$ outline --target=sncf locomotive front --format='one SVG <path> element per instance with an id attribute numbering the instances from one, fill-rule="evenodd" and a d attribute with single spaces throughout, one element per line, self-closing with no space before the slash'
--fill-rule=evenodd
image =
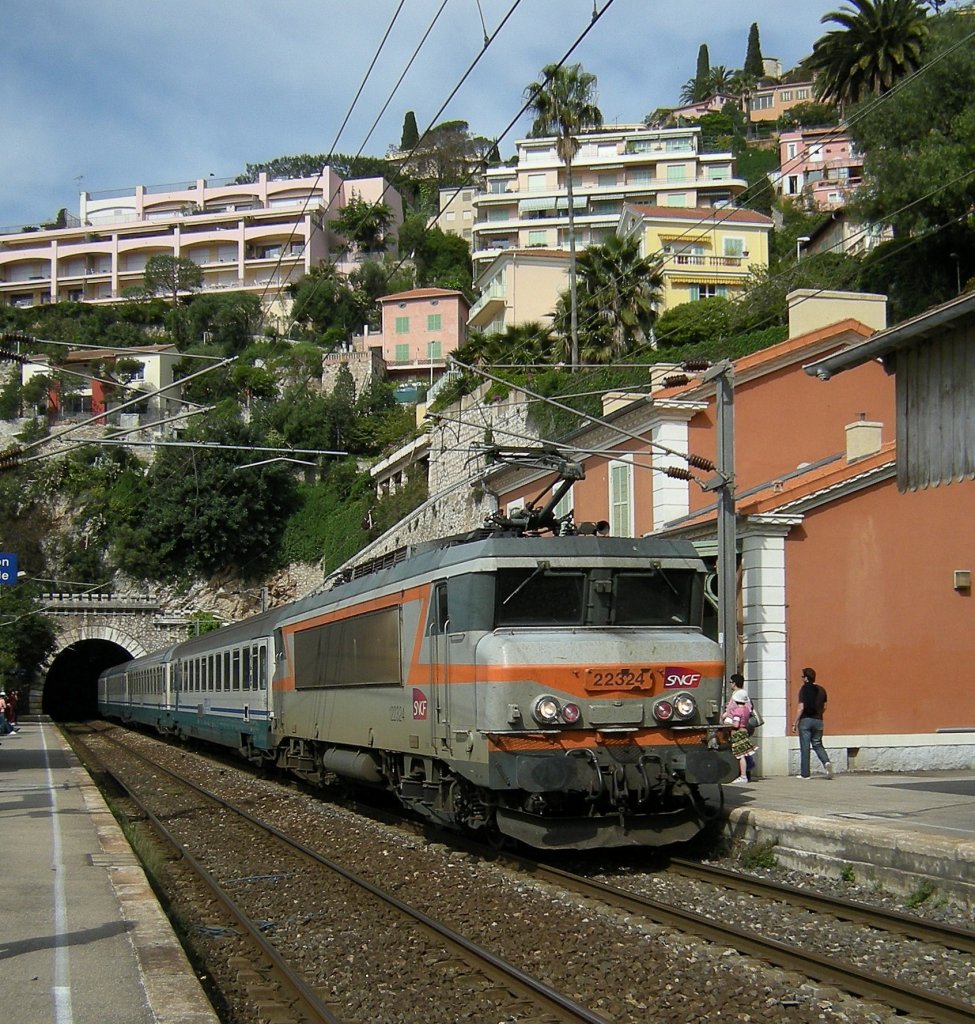
<path id="1" fill-rule="evenodd" d="M 490 556 L 455 568 L 438 599 L 438 620 L 429 631 L 432 639 L 444 627 L 440 672 L 446 684 L 436 687 L 431 703 L 449 747 L 449 769 L 466 781 L 458 790 L 459 808 L 471 814 L 472 824 L 487 817 L 500 833 L 540 848 L 670 844 L 691 838 L 703 827 L 710 812 L 704 796 L 736 773 L 735 761 L 713 743 L 722 696 L 721 648 L 701 633 L 704 569 L 691 549 L 670 541 L 555 538 L 547 540 L 496 541 Z"/>

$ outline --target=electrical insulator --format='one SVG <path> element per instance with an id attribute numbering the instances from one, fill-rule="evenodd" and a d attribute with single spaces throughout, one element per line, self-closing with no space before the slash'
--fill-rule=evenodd
<path id="1" fill-rule="evenodd" d="M 662 382 L 664 387 L 672 387 L 683 386 L 690 382 L 690 378 L 685 375 L 682 374 L 665 377 Z"/>
<path id="2" fill-rule="evenodd" d="M 689 481 L 693 479 L 693 476 L 688 469 L 676 466 L 669 466 L 664 471 L 665 475 L 672 478 Z"/>
<path id="3" fill-rule="evenodd" d="M 0 471 L 16 468 L 20 465 L 21 459 L 21 448 L 14 447 L 0 453 Z"/>
<path id="4" fill-rule="evenodd" d="M 6 348 L 0 348 L 0 362 L 5 361 L 16 362 L 22 364 L 29 362 L 29 357 L 15 352 Z"/>
<path id="5" fill-rule="evenodd" d="M 682 368 L 689 372 L 698 372 L 709 369 L 712 364 L 706 360 L 688 360 L 682 363 Z"/>
<path id="6" fill-rule="evenodd" d="M 716 469 L 715 464 L 710 460 L 703 456 L 696 454 L 691 454 L 687 456 L 688 464 L 694 467 L 705 471 L 712 472 Z"/>

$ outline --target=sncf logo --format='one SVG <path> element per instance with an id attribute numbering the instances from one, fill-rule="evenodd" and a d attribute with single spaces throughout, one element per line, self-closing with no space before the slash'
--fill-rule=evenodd
<path id="1" fill-rule="evenodd" d="M 664 684 L 665 688 L 694 688 L 698 686 L 702 678 L 701 672 L 691 671 L 682 667 L 666 667 L 664 675 Z"/>
<path id="2" fill-rule="evenodd" d="M 428 700 L 424 692 L 417 688 L 413 688 L 412 695 L 412 716 L 414 720 L 426 720 L 428 716 Z"/>

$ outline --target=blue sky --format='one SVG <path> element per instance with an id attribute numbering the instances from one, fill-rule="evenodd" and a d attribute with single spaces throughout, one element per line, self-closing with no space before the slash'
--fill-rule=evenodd
<path id="1" fill-rule="evenodd" d="M 558 61 L 591 21 L 593 0 L 522 0 L 443 113 L 438 112 L 483 47 L 482 19 L 491 34 L 517 0 L 406 0 L 344 129 L 339 130 L 401 0 L 2 0 L 0 7 L 0 227 L 50 220 L 62 205 L 77 214 L 79 192 L 188 181 L 204 176 L 233 177 L 249 163 L 289 154 L 336 151 L 380 155 L 399 140 L 405 112 L 413 109 L 421 130 L 435 120 L 465 119 L 477 135 L 501 135 L 522 105 L 524 89 L 545 63 Z M 677 103 L 680 87 L 694 74 L 699 46 L 707 42 L 711 65 L 742 66 L 750 23 L 758 22 L 763 54 L 793 66 L 828 28 L 819 19 L 842 5 L 834 0 L 616 0 L 570 57 L 598 76 L 600 106 L 606 123 L 640 121 L 649 110 Z M 505 157 L 528 128 L 524 118 L 499 143 Z M 440 8 L 441 14 L 400 85 L 395 84 Z"/>

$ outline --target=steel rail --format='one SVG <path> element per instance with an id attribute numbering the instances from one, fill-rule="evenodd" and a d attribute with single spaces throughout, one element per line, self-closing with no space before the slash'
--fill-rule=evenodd
<path id="1" fill-rule="evenodd" d="M 463 936 L 454 930 L 371 883 L 271 825 L 176 772 L 128 746 L 107 732 L 100 735 L 133 757 L 143 761 L 157 771 L 161 771 L 188 788 L 253 825 L 319 865 L 365 891 L 418 924 L 460 958 L 492 980 L 503 984 L 512 995 L 532 1000 L 539 1009 L 554 1015 L 560 1021 L 588 1024 L 608 1024 L 607 1018 L 578 1003 Z M 183 856 L 189 856 L 188 851 L 182 849 Z"/>
<path id="2" fill-rule="evenodd" d="M 525 866 L 530 864 L 533 878 L 571 889 L 576 894 L 602 902 L 615 909 L 642 916 L 680 931 L 692 933 L 710 941 L 724 944 L 781 968 L 799 973 L 820 983 L 831 985 L 861 998 L 879 1001 L 899 1012 L 930 1018 L 940 1024 L 974 1024 L 975 1007 L 959 999 L 927 992 L 915 986 L 902 983 L 829 956 L 806 952 L 774 939 L 766 938 L 751 930 L 728 925 L 692 911 L 676 908 L 636 893 L 581 877 L 560 869 L 519 858 Z"/>
<path id="3" fill-rule="evenodd" d="M 777 899 L 820 913 L 828 913 L 840 919 L 900 934 L 910 938 L 956 949 L 964 952 L 975 953 L 975 931 L 950 924 L 928 921 L 911 914 L 870 905 L 800 888 L 711 865 L 704 865 L 672 857 L 667 868 L 678 874 L 737 891 L 743 891 L 769 899 Z"/>
<path id="4" fill-rule="evenodd" d="M 301 1012 L 308 1020 L 322 1024 L 347 1024 L 343 1019 L 335 1015 L 298 973 L 291 968 L 276 949 L 267 940 L 259 929 L 207 869 L 203 866 L 133 790 L 109 768 L 77 734 L 73 732 L 72 739 L 85 747 L 89 771 L 92 764 L 121 788 L 151 823 L 158 833 L 191 868 L 200 880 L 207 886 L 224 910 L 239 926 L 249 940 L 271 964 L 275 976 L 293 995 L 294 999 L 301 1004 Z M 127 752 L 142 756 L 125 747 Z M 103 733 L 103 738 L 112 739 Z"/>

